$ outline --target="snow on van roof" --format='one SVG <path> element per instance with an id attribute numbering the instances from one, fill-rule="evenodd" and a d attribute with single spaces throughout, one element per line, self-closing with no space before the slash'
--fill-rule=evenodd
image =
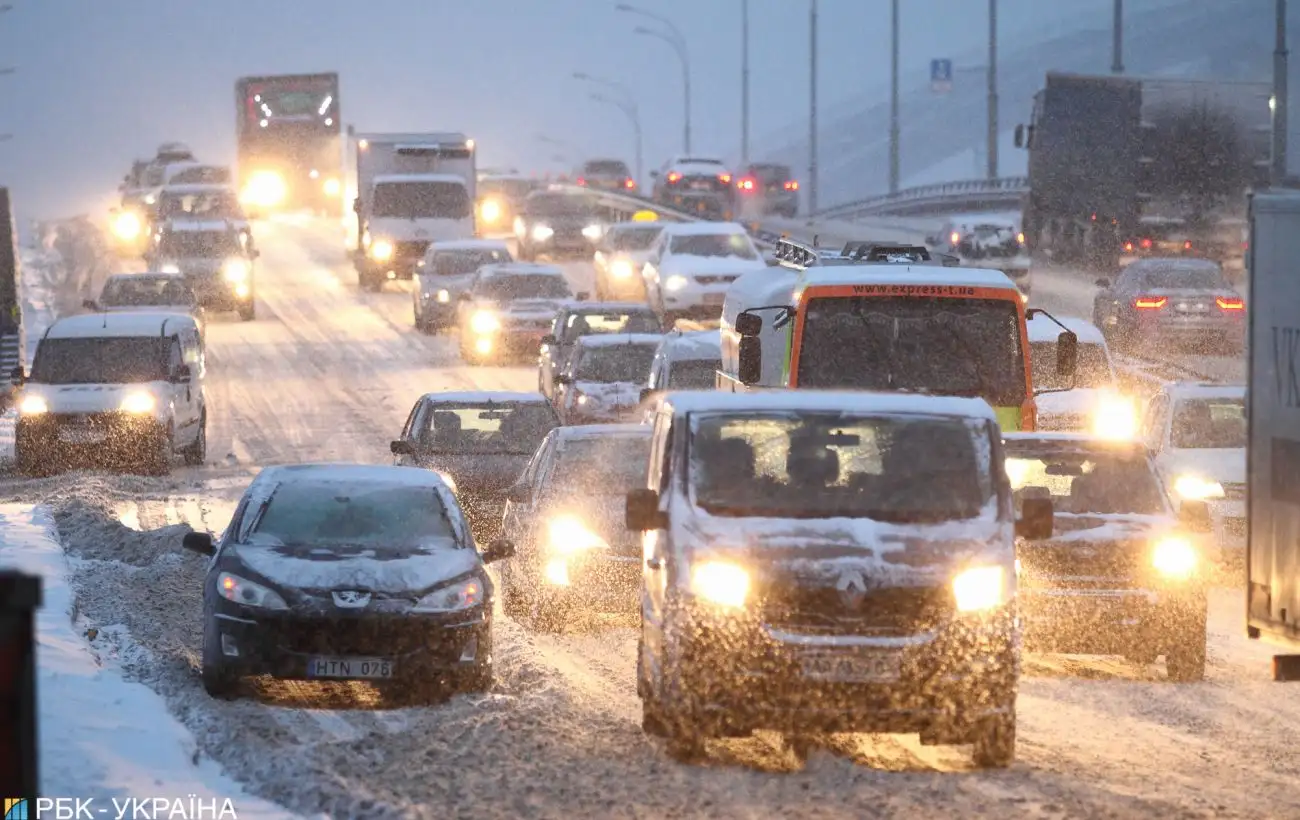
<path id="1" fill-rule="evenodd" d="M 673 362 L 698 360 L 719 360 L 721 353 L 721 331 L 717 329 L 682 332 L 674 332 L 665 336 L 661 344 L 668 358 Z"/>
<path id="2" fill-rule="evenodd" d="M 842 266 L 812 267 L 805 270 L 800 284 L 804 287 L 828 287 L 864 284 L 918 286 L 942 286 L 1003 289 L 1018 291 L 1017 287 L 1001 270 L 965 267 L 953 268 L 930 265 L 880 264 L 863 264 Z"/>
<path id="3" fill-rule="evenodd" d="M 870 414 L 940 415 L 996 421 L 995 413 L 987 402 L 979 398 L 949 397 L 899 393 L 794 389 L 790 390 L 766 390 L 738 393 L 706 390 L 671 392 L 664 399 L 663 406 L 671 406 L 675 412 L 756 412 L 779 411 L 802 412 L 837 411 Z"/>
<path id="4" fill-rule="evenodd" d="M 1080 343 L 1101 345 L 1105 345 L 1105 339 L 1099 328 L 1086 320 L 1078 317 L 1058 316 L 1059 322 L 1076 335 Z M 1030 319 L 1027 323 L 1029 342 L 1056 342 L 1061 332 L 1061 327 L 1049 318 L 1040 314 Z"/>
<path id="5" fill-rule="evenodd" d="M 463 176 L 453 174 L 424 173 L 420 174 L 386 174 L 376 175 L 373 179 L 374 185 L 416 182 L 440 182 L 457 184 L 465 186 L 466 182 Z"/>
<path id="6" fill-rule="evenodd" d="M 60 319 L 52 323 L 42 339 L 165 336 L 164 331 L 175 332 L 187 326 L 198 328 L 195 319 L 187 313 L 168 311 L 152 311 L 146 312 L 85 314 Z"/>
<path id="7" fill-rule="evenodd" d="M 432 242 L 429 250 L 437 251 L 499 250 L 509 251 L 509 245 L 505 240 L 491 239 L 458 239 Z"/>
<path id="8" fill-rule="evenodd" d="M 721 235 L 748 234 L 743 225 L 733 222 L 722 222 L 700 221 L 702 222 L 678 223 L 664 223 L 664 231 L 673 236 Z"/>
<path id="9" fill-rule="evenodd" d="M 1247 386 L 1243 384 L 1223 384 L 1199 382 L 1180 382 L 1166 385 L 1166 392 L 1176 401 L 1195 399 L 1245 399 L 1247 395 Z"/>
<path id="10" fill-rule="evenodd" d="M 663 337 L 659 334 L 630 333 L 628 334 L 600 334 L 581 336 L 577 340 L 576 345 L 583 348 L 610 347 L 624 345 L 646 344 L 657 345 L 661 342 Z"/>
<path id="11" fill-rule="evenodd" d="M 590 425 L 576 425 L 557 428 L 557 436 L 561 441 L 584 440 L 599 438 L 648 438 L 652 431 L 652 426 L 643 424 L 592 424 Z"/>
<path id="12" fill-rule="evenodd" d="M 547 402 L 546 397 L 539 393 L 496 391 L 436 391 L 427 393 L 423 396 L 423 400 L 433 403 L 480 403 L 485 404 L 489 402 L 500 404 L 507 403 L 519 403 L 530 404 Z"/>
<path id="13" fill-rule="evenodd" d="M 564 271 L 556 265 L 517 261 L 515 262 L 503 262 L 483 266 L 479 268 L 480 274 L 485 277 L 498 276 L 528 275 L 541 275 L 565 277 Z"/>

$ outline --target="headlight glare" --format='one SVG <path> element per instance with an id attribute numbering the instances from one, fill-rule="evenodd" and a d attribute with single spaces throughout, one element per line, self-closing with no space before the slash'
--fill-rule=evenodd
<path id="1" fill-rule="evenodd" d="M 555 231 L 550 227 L 546 225 L 535 225 L 532 231 L 532 237 L 534 241 L 545 241 L 551 238 Z"/>
<path id="2" fill-rule="evenodd" d="M 992 609 L 1006 602 L 1006 582 L 1004 568 L 997 566 L 982 566 L 967 569 L 958 574 L 952 581 L 953 592 L 958 610 L 962 612 L 974 612 Z"/>
<path id="3" fill-rule="evenodd" d="M 323 191 L 326 196 L 332 198 L 338 197 L 341 192 L 341 185 L 339 179 L 331 178 L 325 181 L 323 185 Z"/>
<path id="4" fill-rule="evenodd" d="M 1162 575 L 1173 578 L 1187 578 L 1195 571 L 1198 561 L 1197 553 L 1189 541 L 1181 537 L 1171 536 L 1163 539 L 1156 544 L 1152 554 L 1152 564 Z"/>
<path id="5" fill-rule="evenodd" d="M 1193 500 L 1206 500 L 1223 498 L 1225 494 L 1222 485 L 1216 481 L 1204 479 L 1197 475 L 1185 474 L 1177 478 L 1174 485 L 1175 492 L 1184 499 Z"/>
<path id="6" fill-rule="evenodd" d="M 665 288 L 670 291 L 675 291 L 683 289 L 689 283 L 685 276 L 678 275 L 671 275 L 665 282 Z"/>
<path id="7" fill-rule="evenodd" d="M 633 272 L 631 263 L 623 259 L 618 259 L 611 265 L 611 273 L 614 278 L 621 279 L 626 279 L 631 277 Z"/>
<path id="8" fill-rule="evenodd" d="M 500 323 L 496 316 L 490 312 L 481 310 L 477 312 L 472 316 L 470 325 L 473 332 L 477 334 L 489 334 L 497 331 L 500 327 Z"/>
<path id="9" fill-rule="evenodd" d="M 413 610 L 417 612 L 453 612 L 468 609 L 481 604 L 485 601 L 485 593 L 482 582 L 475 578 L 470 578 L 427 594 L 417 602 Z"/>
<path id="10" fill-rule="evenodd" d="M 132 414 L 144 414 L 153 412 L 157 405 L 156 398 L 148 392 L 138 391 L 127 394 L 123 399 L 120 405 L 120 411 Z"/>
<path id="11" fill-rule="evenodd" d="M 27 395 L 22 400 L 19 406 L 19 410 L 22 415 L 39 415 L 48 412 L 48 403 L 42 396 L 36 395 Z"/>
<path id="12" fill-rule="evenodd" d="M 738 608 L 743 607 L 748 597 L 750 585 L 750 577 L 745 569 L 733 563 L 721 561 L 710 561 L 701 564 L 694 569 L 691 576 L 691 588 L 696 596 L 718 606 L 729 608 Z"/>
<path id="13" fill-rule="evenodd" d="M 1113 440 L 1131 440 L 1138 432 L 1138 416 L 1136 407 L 1130 400 L 1119 396 L 1104 396 L 1093 415 L 1092 434 L 1101 438 Z"/>
<path id="14" fill-rule="evenodd" d="M 582 233 L 584 237 L 592 241 L 600 240 L 603 230 L 600 224 L 592 224 L 583 228 Z"/>
<path id="15" fill-rule="evenodd" d="M 490 199 L 483 202 L 480 209 L 480 215 L 483 220 L 490 224 L 494 224 L 501 218 L 502 210 L 498 201 Z"/>
<path id="16" fill-rule="evenodd" d="M 450 300 L 450 295 L 448 290 L 444 289 L 441 289 L 436 292 L 436 301 L 441 304 L 447 304 Z"/>
<path id="17" fill-rule="evenodd" d="M 372 259 L 383 262 L 391 259 L 394 252 L 394 247 L 392 242 L 386 239 L 376 239 L 371 243 L 369 251 Z"/>
<path id="18" fill-rule="evenodd" d="M 256 172 L 251 175 L 241 194 L 241 200 L 246 204 L 254 206 L 267 208 L 276 206 L 282 203 L 287 195 L 287 186 L 283 177 L 277 172 L 264 170 Z"/>
<path id="19" fill-rule="evenodd" d="M 160 272 L 165 273 L 180 273 L 179 265 L 175 263 L 162 263 L 160 266 Z"/>
<path id="20" fill-rule="evenodd" d="M 123 241 L 133 241 L 138 238 L 142 230 L 142 224 L 140 218 L 133 212 L 127 211 L 118 214 L 113 221 L 113 231 L 116 237 Z"/>
<path id="21" fill-rule="evenodd" d="M 218 589 L 221 595 L 228 600 L 245 606 L 273 610 L 288 610 L 287 604 L 279 594 L 263 585 L 248 580 L 230 573 L 222 572 L 218 577 Z"/>
<path id="22" fill-rule="evenodd" d="M 236 259 L 232 259 L 225 263 L 223 270 L 224 278 L 229 282 L 235 283 L 247 281 L 249 273 L 249 267 L 247 263 L 242 260 Z"/>
<path id="23" fill-rule="evenodd" d="M 605 540 L 590 531 L 578 517 L 570 515 L 561 515 L 551 520 L 548 525 L 549 545 L 555 552 L 568 555 L 582 552 L 592 549 L 600 549 L 608 546 Z"/>

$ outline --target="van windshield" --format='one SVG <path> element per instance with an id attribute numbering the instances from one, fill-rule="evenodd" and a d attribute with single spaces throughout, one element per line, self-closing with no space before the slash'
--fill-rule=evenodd
<path id="1" fill-rule="evenodd" d="M 454 182 L 435 181 L 385 182 L 375 186 L 372 216 L 390 218 L 417 218 L 466 219 L 472 216 L 471 202 L 464 185 Z"/>
<path id="2" fill-rule="evenodd" d="M 160 336 L 142 337 L 74 338 L 46 338 L 39 343 L 31 372 L 31 381 L 46 384 L 132 384 L 166 380 L 170 339 Z"/>
<path id="3" fill-rule="evenodd" d="M 177 231 L 164 234 L 160 242 L 159 253 L 163 257 L 204 259 L 222 257 L 239 254 L 243 252 L 239 233 L 232 231 Z"/>
<path id="4" fill-rule="evenodd" d="M 936 523 L 975 518 L 992 502 L 996 489 L 990 468 L 992 440 L 988 424 L 984 421 L 916 416 L 871 416 L 829 411 L 738 415 L 692 414 L 689 445 L 690 485 L 694 504 L 712 515 L 743 517 L 820 518 L 865 518 L 894 523 Z"/>

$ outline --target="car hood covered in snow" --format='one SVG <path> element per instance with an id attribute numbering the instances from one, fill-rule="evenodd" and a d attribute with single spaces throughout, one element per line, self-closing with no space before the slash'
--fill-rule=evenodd
<path id="1" fill-rule="evenodd" d="M 395 595 L 409 593 L 416 595 L 440 584 L 472 572 L 482 564 L 475 550 L 457 548 L 451 539 L 437 539 L 406 549 L 388 549 L 288 546 L 269 540 L 235 545 L 229 556 L 260 577 L 281 589 L 320 593 L 335 590 L 354 590 Z"/>

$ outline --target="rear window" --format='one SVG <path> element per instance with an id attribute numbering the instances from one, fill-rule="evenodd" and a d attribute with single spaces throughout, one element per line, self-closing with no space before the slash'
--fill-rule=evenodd
<path id="1" fill-rule="evenodd" d="M 714 389 L 716 385 L 717 372 L 722 365 L 720 360 L 690 360 L 673 363 L 670 367 L 668 382 L 668 388 L 677 390 L 696 389 Z"/>
<path id="2" fill-rule="evenodd" d="M 587 348 L 583 351 L 574 371 L 574 380 L 600 383 L 644 383 L 648 377 L 657 346 L 641 344 L 619 344 Z"/>
<path id="3" fill-rule="evenodd" d="M 479 454 L 533 454 L 550 431 L 559 425 L 555 412 L 547 402 L 516 404 L 484 404 L 466 405 L 434 404 L 431 412 L 426 414 L 419 436 L 421 444 L 434 453 Z"/>
<path id="4" fill-rule="evenodd" d="M 591 175 L 614 176 L 624 177 L 631 176 L 627 165 L 621 161 L 603 160 L 588 161 L 584 166 L 584 173 Z"/>
<path id="5" fill-rule="evenodd" d="M 751 174 L 756 177 L 764 181 L 779 182 L 783 182 L 792 179 L 791 169 L 787 166 L 781 165 L 763 164 L 751 165 Z"/>
<path id="6" fill-rule="evenodd" d="M 602 436 L 568 441 L 563 443 L 556 459 L 556 466 L 547 481 L 548 488 L 568 494 L 580 493 L 607 496 L 620 496 L 645 483 L 651 443 L 650 436 Z"/>
<path id="7" fill-rule="evenodd" d="M 149 277 L 124 277 L 109 280 L 105 285 L 100 300 L 101 306 L 108 307 L 137 306 L 190 306 L 194 300 L 191 290 L 180 280 Z"/>
<path id="8" fill-rule="evenodd" d="M 662 325 L 654 313 L 575 313 L 568 317 L 564 331 L 564 340 L 567 342 L 582 336 L 621 333 L 662 333 Z"/>
<path id="9" fill-rule="evenodd" d="M 610 236 L 609 243 L 614 251 L 637 251 L 649 249 L 663 229 L 657 225 L 652 227 L 628 227 L 615 229 Z"/>
<path id="10" fill-rule="evenodd" d="M 446 181 L 412 181 L 405 182 L 380 183 L 375 187 L 373 213 L 375 217 L 466 219 L 472 216 L 472 208 L 468 193 L 463 184 Z"/>
<path id="11" fill-rule="evenodd" d="M 567 283 L 562 277 L 543 274 L 511 274 L 493 276 L 479 280 L 473 287 L 473 294 L 479 298 L 504 301 L 530 299 L 567 299 L 573 295 Z"/>
<path id="12" fill-rule="evenodd" d="M 1220 269 L 1205 267 L 1187 268 L 1169 267 L 1163 268 L 1143 269 L 1140 273 L 1139 282 L 1141 287 L 1153 289 L 1190 289 L 1211 290 L 1228 288 L 1228 284 Z"/>
<path id="13" fill-rule="evenodd" d="M 435 251 L 433 270 L 438 276 L 453 276 L 473 273 L 483 266 L 491 264 L 511 262 L 512 258 L 508 251 L 503 249 L 465 249 L 459 250 Z"/>

